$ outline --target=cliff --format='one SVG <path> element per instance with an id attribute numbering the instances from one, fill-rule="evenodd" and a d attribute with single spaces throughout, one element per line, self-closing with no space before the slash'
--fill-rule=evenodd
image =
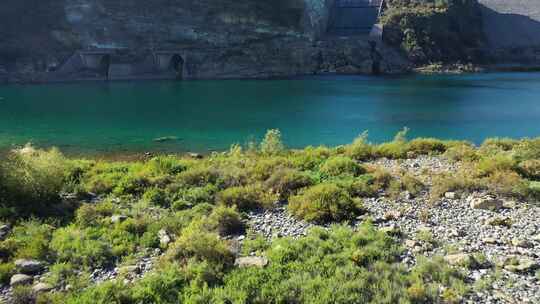
<path id="1" fill-rule="evenodd" d="M 533 1 L 511 0 L 449 1 L 470 3 L 474 9 L 459 7 L 414 19 L 412 23 L 394 14 L 384 30 L 385 42 L 355 28 L 360 25 L 367 28 L 375 21 L 380 0 L 335 1 L 331 0 L 152 0 L 4 0 L 0 19 L 0 82 L 38 82 L 89 79 L 98 80 L 168 78 L 196 79 L 221 78 L 265 78 L 324 73 L 391 73 L 406 72 L 411 66 L 436 61 L 497 62 L 521 62 L 533 64 L 540 60 L 537 47 L 539 11 Z M 411 3 L 431 3 L 426 1 L 388 0 L 390 8 L 396 3 L 401 6 L 401 16 L 410 16 L 407 5 Z M 370 7 L 368 11 L 348 7 L 347 3 Z M 501 20 L 513 20 L 512 24 L 496 23 Z M 411 39 L 413 36 L 433 39 Z M 510 35 L 518 27 L 518 35 Z M 406 44 L 417 41 L 418 45 Z"/>
<path id="2" fill-rule="evenodd" d="M 8 10 L 1 10 L 0 18 L 0 35 L 5 38 L 0 41 L 0 71 L 4 70 L 11 80 L 36 81 L 87 79 L 169 78 L 176 77 L 187 79 L 216 78 L 263 78 L 327 72 L 371 73 L 374 65 L 383 72 L 404 71 L 406 63 L 396 52 L 381 45 L 374 49 L 366 39 L 342 39 L 324 36 L 329 15 L 331 1 L 319 0 L 282 0 L 272 1 L 246 0 L 155 0 L 150 2 L 141 0 L 67 0 L 58 1 L 5 0 Z"/>

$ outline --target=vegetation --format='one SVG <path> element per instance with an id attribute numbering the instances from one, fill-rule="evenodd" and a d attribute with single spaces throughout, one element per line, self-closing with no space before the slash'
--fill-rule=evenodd
<path id="1" fill-rule="evenodd" d="M 462 62 L 469 62 L 481 59 L 476 56 L 473 50 L 482 45 L 484 38 L 479 5 L 476 0 L 387 0 L 388 7 L 381 19 L 385 27 L 385 41 L 392 45 L 400 46 L 414 63 L 422 65 L 439 62 L 447 63 Z"/>
<path id="2" fill-rule="evenodd" d="M 40 294 L 37 303 L 407 303 L 458 302 L 467 291 L 460 273 L 439 259 L 422 260 L 409 272 L 400 263 L 400 238 L 377 230 L 367 221 L 355 232 L 345 224 L 363 214 L 362 199 L 384 193 L 395 198 L 405 191 L 414 196 L 430 191 L 434 203 L 449 190 L 461 194 L 478 190 L 485 190 L 501 196 L 510 196 L 537 202 L 540 198 L 540 180 L 538 174 L 540 139 L 490 139 L 477 148 L 468 143 L 430 139 L 408 140 L 404 129 L 390 143 L 370 144 L 365 132 L 350 145 L 335 148 L 311 147 L 300 150 L 289 150 L 284 147 L 278 131 L 270 131 L 262 145 L 234 146 L 229 150 L 198 159 L 176 156 L 157 156 L 144 161 L 123 162 L 72 159 L 64 156 L 57 150 L 40 150 L 29 147 L 14 151 L 0 163 L 0 221 L 13 227 L 0 244 L 0 282 L 6 284 L 15 272 L 14 260 L 21 258 L 36 259 L 46 264 L 50 273 L 45 279 L 54 286 L 72 286 L 69 291 Z M 245 212 L 263 208 L 273 208 L 285 202 L 291 214 L 303 220 L 331 226 L 330 230 L 314 229 L 305 237 L 296 240 L 285 238 L 270 242 L 248 231 L 244 222 Z M 401 172 L 388 172 L 365 161 L 382 157 L 400 159 L 420 155 L 438 155 L 461 165 L 458 174 L 433 176 L 432 183 L 424 183 L 425 177 Z M 152 252 L 158 248 L 164 251 L 154 271 L 126 287 L 121 280 L 94 285 L 89 276 L 96 267 L 115 267 L 132 263 L 141 254 Z M 241 233 L 248 236 L 241 250 L 245 254 L 255 253 L 269 258 L 268 267 L 234 267 L 235 249 L 230 236 Z M 22 301 L 34 301 L 36 296 L 24 288 L 18 288 L 15 294 Z M 165 232 L 170 240 L 164 243 L 159 237 Z"/>

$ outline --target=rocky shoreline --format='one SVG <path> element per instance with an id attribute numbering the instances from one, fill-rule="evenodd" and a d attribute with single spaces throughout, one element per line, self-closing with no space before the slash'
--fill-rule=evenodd
<path id="1" fill-rule="evenodd" d="M 461 163 L 449 161 L 441 156 L 419 156 L 401 160 L 380 159 L 362 164 L 368 166 L 383 168 L 397 178 L 405 172 L 420 179 L 426 187 L 415 195 L 403 190 L 396 198 L 382 190 L 374 197 L 362 199 L 365 213 L 349 224 L 355 227 L 367 220 L 401 241 L 406 250 L 400 261 L 409 267 L 416 264 L 417 259 L 423 256 L 430 257 L 441 256 L 450 264 L 461 269 L 465 273 L 472 290 L 461 303 L 540 303 L 540 223 L 540 206 L 496 196 L 486 192 L 460 193 L 447 191 L 443 198 L 433 201 L 430 197 L 433 175 L 444 173 L 453 174 L 460 169 Z M 260 235 L 267 239 L 286 237 L 300 238 L 317 225 L 294 218 L 288 212 L 286 204 L 280 204 L 277 208 L 247 212 L 245 220 L 248 233 L 225 236 L 237 243 L 240 248 L 243 242 L 252 235 Z M 89 279 L 95 284 L 120 279 L 127 283 L 135 281 L 152 271 L 154 265 L 162 255 L 162 251 L 158 249 L 151 252 L 143 252 L 131 263 L 104 269 L 93 269 Z M 53 287 L 45 282 L 49 271 L 40 261 L 22 260 L 16 262 L 18 273 L 11 278 L 11 285 L 32 284 L 35 293 L 55 290 L 64 291 L 72 288 L 68 285 Z M 237 267 L 248 264 L 263 267 L 268 261 L 263 257 L 254 257 L 250 260 L 240 257 L 239 250 L 234 250 L 237 254 Z M 3 285 L 0 291 L 0 300 L 10 303 L 13 288 Z M 159 230 L 160 243 L 165 246 L 172 241 L 173 236 L 169 236 L 166 231 Z M 5 236 L 9 231 L 9 226 L 2 226 L 0 232 Z M 110 221 L 123 221 L 123 217 L 113 216 Z"/>

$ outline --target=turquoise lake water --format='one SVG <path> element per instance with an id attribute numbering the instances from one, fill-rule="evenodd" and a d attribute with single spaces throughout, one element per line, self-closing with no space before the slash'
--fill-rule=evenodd
<path id="1" fill-rule="evenodd" d="M 410 137 L 434 137 L 446 139 L 464 139 L 479 143 L 487 137 L 527 137 L 540 136 L 540 73 L 494 73 L 456 76 L 407 76 L 391 77 L 327 76 L 288 80 L 236 80 L 218 81 L 85 83 L 41 85 L 18 85 L 0 86 L 0 150 L 29 142 L 41 147 L 56 146 L 69 153 L 111 153 L 157 151 L 177 152 L 188 151 L 203 152 L 226 149 L 232 144 L 261 138 L 267 129 L 276 128 L 281 130 L 286 144 L 291 147 L 325 144 L 334 145 L 349 143 L 362 131 L 369 130 L 370 141 L 377 142 L 390 140 L 396 132 L 406 126 L 410 128 Z M 174 137 L 177 139 L 161 142 L 153 141 L 160 137 Z"/>

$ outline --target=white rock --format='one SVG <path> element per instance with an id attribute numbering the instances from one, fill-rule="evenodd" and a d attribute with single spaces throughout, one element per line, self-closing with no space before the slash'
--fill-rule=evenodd
<path id="1" fill-rule="evenodd" d="M 235 265 L 241 268 L 246 267 L 257 267 L 261 268 L 265 267 L 268 263 L 268 259 L 264 257 L 250 256 L 248 257 L 241 257 L 236 259 L 235 261 Z"/>
<path id="2" fill-rule="evenodd" d="M 33 281 L 33 277 L 25 274 L 16 274 L 12 276 L 10 280 L 10 286 L 14 287 L 16 286 L 23 285 L 27 285 L 32 283 Z"/>

